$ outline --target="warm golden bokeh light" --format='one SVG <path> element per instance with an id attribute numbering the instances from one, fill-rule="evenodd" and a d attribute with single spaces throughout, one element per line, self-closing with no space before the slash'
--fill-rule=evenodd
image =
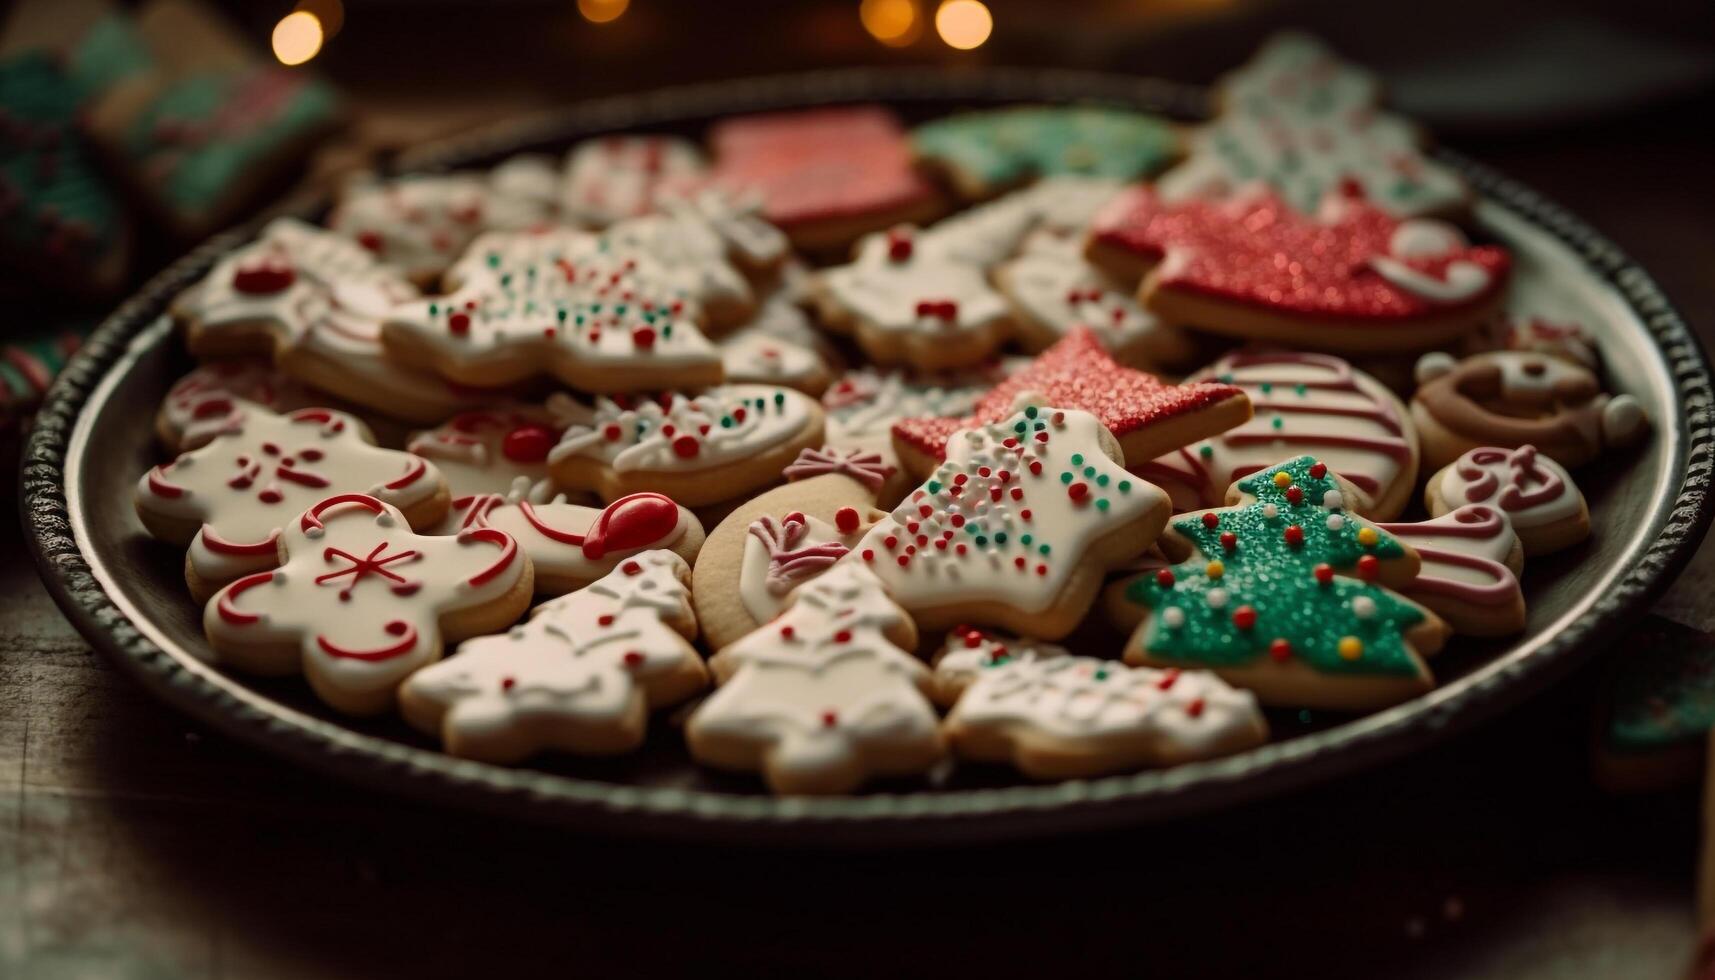
<path id="1" fill-rule="evenodd" d="M 923 24 L 919 0 L 864 0 L 860 5 L 860 19 L 866 31 L 879 41 L 889 46 L 902 47 L 912 44 L 921 36 Z"/>
<path id="2" fill-rule="evenodd" d="M 944 0 L 937 10 L 935 18 L 936 29 L 943 42 L 956 49 L 965 50 L 975 49 L 987 41 L 993 29 L 993 20 L 989 9 L 978 0 Z"/>
<path id="3" fill-rule="evenodd" d="M 618 19 L 628 8 L 630 0 L 578 0 L 578 9 L 583 17 L 593 23 L 606 23 Z"/>
<path id="4" fill-rule="evenodd" d="M 303 64 L 315 57 L 322 47 L 324 34 L 320 20 L 313 14 L 307 11 L 299 10 L 288 14 L 275 25 L 271 38 L 272 50 L 279 62 L 288 66 Z"/>

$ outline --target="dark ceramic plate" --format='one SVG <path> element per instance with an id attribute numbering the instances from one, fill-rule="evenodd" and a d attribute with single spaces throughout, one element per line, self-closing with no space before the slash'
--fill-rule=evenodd
<path id="1" fill-rule="evenodd" d="M 1410 751 L 1523 698 L 1608 641 L 1663 588 L 1697 544 L 1709 519 L 1711 378 L 1704 354 L 1647 273 L 1580 221 L 1534 193 L 1474 163 L 1443 153 L 1485 197 L 1475 214 L 1481 232 L 1514 248 L 1524 281 L 1553 281 L 1567 301 L 1600 325 L 1610 384 L 1639 397 L 1656 426 L 1647 445 L 1579 473 L 1598 530 L 1590 544 L 1528 570 L 1529 631 L 1511 643 L 1461 644 L 1434 663 L 1441 686 L 1412 701 L 1365 717 L 1277 714 L 1274 742 L 1241 755 L 1169 770 L 1047 785 L 1026 784 L 1002 771 L 963 767 L 935 788 L 902 784 L 853 798 L 779 800 L 764 794 L 756 781 L 705 773 L 690 765 L 674 725 L 660 724 L 643 752 L 618 760 L 547 760 L 538 768 L 507 769 L 445 757 L 395 718 L 355 722 L 328 713 L 295 681 L 256 681 L 211 667 L 195 610 L 183 595 L 179 553 L 145 539 L 131 509 L 134 480 L 157 459 L 150 420 L 167 386 L 187 365 L 161 315 L 167 301 L 255 228 L 223 234 L 168 269 L 114 314 L 56 382 L 30 441 L 24 472 L 24 514 L 46 585 L 89 641 L 164 700 L 220 729 L 312 768 L 421 798 L 600 832 L 848 845 L 968 841 L 1059 832 L 1174 817 L 1300 786 Z M 583 104 L 562 113 L 408 155 L 405 167 L 431 169 L 486 163 L 522 149 L 561 149 L 578 138 L 617 130 L 656 129 L 696 134 L 714 117 L 740 112 L 847 101 L 883 101 L 918 119 L 966 106 L 1021 101 L 1099 100 L 1193 118 L 1204 108 L 1201 92 L 1155 81 L 1079 73 L 1014 71 L 948 72 L 888 70 L 832 73 L 721 84 Z"/>

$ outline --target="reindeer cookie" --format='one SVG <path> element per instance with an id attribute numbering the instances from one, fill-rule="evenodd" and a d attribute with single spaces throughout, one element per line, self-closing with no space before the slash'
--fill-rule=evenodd
<path id="1" fill-rule="evenodd" d="M 444 643 L 505 628 L 526 610 L 531 593 L 531 566 L 508 535 L 493 529 L 475 529 L 450 537 L 413 534 L 400 510 L 366 494 L 333 494 L 287 520 L 278 532 L 279 568 L 243 576 L 220 591 L 206 607 L 203 626 L 218 659 L 248 672 L 273 676 L 303 673 L 320 698 L 340 711 L 360 715 L 381 713 L 393 706 L 396 688 L 411 672 L 440 658 Z"/>
<path id="2" fill-rule="evenodd" d="M 654 550 L 635 555 L 586 588 L 539 606 L 527 621 L 506 634 L 480 637 L 462 643 L 454 656 L 413 673 L 400 689 L 400 708 L 411 725 L 440 738 L 449 754 L 501 764 L 517 763 L 545 749 L 592 756 L 623 753 L 642 745 L 650 711 L 682 702 L 707 686 L 707 670 L 691 643 L 697 630 L 686 584 L 688 566 L 672 552 Z"/>
<path id="3" fill-rule="evenodd" d="M 1525 557 L 1538 557 L 1578 544 L 1589 536 L 1591 528 L 1586 499 L 1563 467 L 1529 445 L 1511 449 L 1486 447 L 1470 450 L 1431 476 L 1425 489 L 1424 503 L 1435 518 L 1470 504 L 1487 504 L 1500 511 L 1519 538 Z"/>

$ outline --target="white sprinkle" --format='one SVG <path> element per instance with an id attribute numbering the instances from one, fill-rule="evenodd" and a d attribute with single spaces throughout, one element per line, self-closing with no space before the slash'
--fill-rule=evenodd
<path id="1" fill-rule="evenodd" d="M 1343 498 L 1339 490 L 1332 489 L 1325 492 L 1323 496 L 1322 503 L 1322 507 L 1332 510 L 1343 509 Z"/>
<path id="2" fill-rule="evenodd" d="M 390 513 L 383 511 L 376 515 L 375 522 L 378 526 L 389 527 L 394 524 L 394 519 Z"/>
<path id="3" fill-rule="evenodd" d="M 1332 514 L 1327 517 L 1326 524 L 1327 528 L 1332 531 L 1340 531 L 1344 526 L 1345 520 L 1340 514 Z"/>
<path id="4" fill-rule="evenodd" d="M 1262 514 L 1268 519 L 1274 519 L 1278 517 L 1279 513 L 1278 507 L 1273 503 L 1266 503 L 1263 508 Z"/>
<path id="5" fill-rule="evenodd" d="M 1351 602 L 1352 613 L 1359 619 L 1370 619 L 1376 614 L 1376 605 L 1374 600 L 1366 596 L 1357 596 Z"/>
<path id="6" fill-rule="evenodd" d="M 1184 613 L 1179 607 L 1169 607 L 1163 610 L 1162 615 L 1163 620 L 1166 626 L 1170 628 L 1178 628 L 1184 623 Z"/>
<path id="7" fill-rule="evenodd" d="M 1209 606 L 1217 609 L 1224 608 L 1228 601 L 1229 595 L 1226 589 L 1218 587 L 1210 590 L 1207 594 L 1206 599 Z"/>

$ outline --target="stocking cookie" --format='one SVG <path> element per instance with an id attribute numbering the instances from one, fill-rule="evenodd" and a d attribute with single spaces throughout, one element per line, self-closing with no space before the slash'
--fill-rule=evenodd
<path id="1" fill-rule="evenodd" d="M 1125 648 L 1125 660 L 1133 665 L 1211 669 L 1228 682 L 1253 691 L 1266 706 L 1362 711 L 1388 706 L 1429 690 L 1434 682 L 1421 658 L 1439 650 L 1448 629 L 1434 614 L 1385 587 L 1412 583 L 1422 566 L 1413 550 L 1345 508 L 1354 489 L 1313 457 L 1302 456 L 1266 469 L 1234 485 L 1235 506 L 1185 516 L 1173 521 L 1170 553 L 1190 556 L 1179 564 L 1134 578 L 1125 589 L 1125 598 L 1146 612 Z"/>
<path id="2" fill-rule="evenodd" d="M 878 105 L 812 109 L 737 117 L 717 123 L 709 132 L 716 184 L 729 192 L 760 197 L 762 217 L 782 230 L 798 248 L 822 252 L 839 250 L 863 235 L 903 222 L 918 222 L 934 217 L 942 206 L 932 186 L 914 170 L 909 140 L 894 114 Z"/>
<path id="3" fill-rule="evenodd" d="M 1603 451 L 1636 442 L 1648 427 L 1639 402 L 1629 395 L 1608 396 L 1593 372 L 1563 359 L 1533 352 L 1499 351 L 1479 354 L 1457 361 L 1445 353 L 1426 354 L 1416 363 L 1419 386 L 1412 400 L 1412 417 L 1423 440 L 1426 460 L 1432 466 L 1443 466 L 1469 450 L 1483 446 L 1514 447 L 1529 445 L 1565 466 L 1576 467 L 1594 459 Z"/>
<path id="4" fill-rule="evenodd" d="M 528 622 L 503 635 L 477 637 L 462 644 L 454 656 L 413 673 L 399 690 L 400 708 L 411 725 L 440 739 L 451 755 L 503 764 L 516 763 L 547 749 L 589 756 L 628 752 L 643 744 L 650 711 L 682 702 L 707 686 L 707 670 L 690 642 L 698 631 L 686 585 L 689 570 L 679 557 L 668 551 L 644 551 L 588 587 L 537 607 Z"/>
<path id="5" fill-rule="evenodd" d="M 1422 562 L 1416 578 L 1397 589 L 1401 594 L 1438 614 L 1457 634 L 1475 636 L 1503 636 L 1521 631 L 1526 623 L 1526 609 L 1518 578 L 1522 569 L 1524 553 L 1519 538 L 1502 512 L 1486 504 L 1466 504 L 1425 522 L 1376 525 L 1413 548 Z"/>
<path id="6" fill-rule="evenodd" d="M 570 426 L 548 456 L 550 472 L 559 487 L 592 490 L 607 500 L 642 491 L 661 492 L 684 505 L 694 507 L 727 501 L 773 482 L 800 450 L 821 443 L 824 417 L 815 401 L 795 390 L 759 385 L 728 385 L 691 397 L 674 393 L 655 399 L 598 399 L 591 421 Z"/>
<path id="7" fill-rule="evenodd" d="M 1050 640 L 1065 636 L 1084 617 L 1108 569 L 1147 550 L 1167 520 L 1171 505 L 1164 492 L 1122 470 L 1118 443 L 1097 417 L 1085 411 L 1027 405 L 1008 419 L 965 430 L 946 441 L 946 459 L 925 482 L 864 536 L 845 560 L 870 566 L 896 599 L 925 630 L 967 623 L 995 625 Z"/>
<path id="8" fill-rule="evenodd" d="M 424 287 L 432 284 L 484 232 L 525 230 L 550 224 L 554 216 L 551 205 L 529 195 L 520 195 L 497 188 L 486 174 L 457 173 L 440 175 L 416 175 L 384 180 L 363 177 L 348 184 L 328 220 L 330 229 L 353 240 Z"/>
<path id="9" fill-rule="evenodd" d="M 1177 511 L 1222 505 L 1232 483 L 1293 452 L 1313 453 L 1356 489 L 1348 504 L 1355 512 L 1379 521 L 1394 518 L 1403 510 L 1415 488 L 1420 454 L 1416 434 L 1397 398 L 1380 382 L 1333 355 L 1285 351 L 1243 350 L 1227 355 L 1191 378 L 1217 381 L 1241 388 L 1250 398 L 1254 414 L 1250 420 L 1219 435 L 1159 457 L 1131 469 L 1170 492 Z"/>
<path id="10" fill-rule="evenodd" d="M 366 494 L 332 495 L 286 521 L 278 532 L 279 568 L 247 575 L 222 589 L 204 611 L 204 629 L 218 659 L 248 672 L 272 676 L 303 673 L 322 700 L 341 711 L 357 715 L 378 714 L 392 707 L 397 687 L 413 671 L 440 658 L 444 643 L 505 628 L 525 612 L 531 593 L 531 564 L 506 534 L 492 529 L 475 529 L 451 538 L 413 534 L 400 510 Z"/>
<path id="11" fill-rule="evenodd" d="M 961 625 L 949 631 L 941 649 L 933 656 L 930 697 L 941 708 L 951 707 L 981 675 L 1005 665 L 1019 662 L 1032 663 L 1071 656 L 1064 647 L 1024 637 L 1005 637 L 973 627 Z"/>
<path id="12" fill-rule="evenodd" d="M 774 793 L 795 795 L 848 793 L 873 778 L 924 774 L 946 756 L 934 711 L 923 693 L 929 672 L 906 651 L 916 643 L 910 618 L 889 601 L 880 583 L 861 566 L 843 565 L 798 590 L 787 612 L 730 647 L 718 660 L 729 662 L 728 679 L 690 717 L 685 731 L 692 756 L 702 763 L 724 769 L 761 772 Z"/>
<path id="13" fill-rule="evenodd" d="M 946 177 L 963 199 L 983 199 L 1035 177 L 1071 174 L 1127 179 L 1145 176 L 1162 168 L 1179 154 L 1178 135 L 1171 123 L 1159 117 L 1098 106 L 1022 106 L 952 115 L 917 127 L 911 134 L 916 155 Z"/>
<path id="14" fill-rule="evenodd" d="M 876 495 L 890 476 L 891 468 L 876 452 L 806 449 L 782 473 L 790 482 L 740 505 L 712 532 L 694 573 L 695 601 L 709 647 L 719 650 L 774 618 L 787 607 L 792 590 L 821 574 L 846 555 L 880 515 L 873 508 Z"/>
<path id="15" fill-rule="evenodd" d="M 173 315 L 184 326 L 190 351 L 202 357 L 268 356 L 289 378 L 327 391 L 352 404 L 402 419 L 432 423 L 485 400 L 485 393 L 449 384 L 431 373 L 399 365 L 382 349 L 380 320 L 394 304 L 417 297 L 414 287 L 344 238 L 289 218 L 271 221 L 258 240 L 223 258 L 205 278 L 174 300 Z"/>
<path id="16" fill-rule="evenodd" d="M 1037 660 L 1014 660 L 982 669 L 947 718 L 943 729 L 956 756 L 976 761 L 1007 763 L 1034 779 L 1086 778 L 1147 767 L 1164 767 L 1231 754 L 1264 743 L 1268 736 L 1267 725 L 1251 692 L 1236 690 L 1209 671 L 1132 667 L 1091 657 L 1061 657 Z"/>
<path id="17" fill-rule="evenodd" d="M 676 137 L 644 134 L 603 136 L 576 144 L 566 157 L 560 207 L 567 218 L 586 227 L 601 228 L 618 221 L 655 212 L 664 190 L 706 177 L 706 164 L 700 152 L 690 141 Z"/>
<path id="18" fill-rule="evenodd" d="M 540 234 L 484 236 L 447 276 L 456 288 L 450 295 L 396 306 L 383 325 L 383 338 L 392 357 L 463 384 L 499 386 L 548 373 L 578 391 L 612 393 L 713 384 L 721 379 L 719 355 L 694 322 L 684 294 L 666 283 L 667 274 L 645 255 L 615 255 L 602 250 L 598 238 L 583 232 L 557 231 Z"/>
<path id="19" fill-rule="evenodd" d="M 560 595 L 580 589 L 607 574 L 623 562 L 645 551 L 666 551 L 677 555 L 688 567 L 696 562 L 704 542 L 703 526 L 690 511 L 657 493 L 639 493 L 620 498 L 602 508 L 557 501 L 543 503 L 525 500 L 492 506 L 481 515 L 480 526 L 496 527 L 511 535 L 533 562 L 537 594 Z"/>
<path id="20" fill-rule="evenodd" d="M 1484 447 L 1471 450 L 1432 475 L 1425 489 L 1424 503 L 1435 518 L 1471 503 L 1492 505 L 1504 515 L 1521 542 L 1526 558 L 1546 555 L 1582 542 L 1590 533 L 1589 513 L 1584 497 L 1564 468 L 1529 445 L 1511 449 Z"/>
<path id="21" fill-rule="evenodd" d="M 1078 328 L 1025 367 L 994 387 L 965 418 L 908 418 L 893 424 L 893 441 L 901 460 L 912 473 L 929 472 L 943 457 L 952 435 L 960 430 L 992 424 L 1012 414 L 1017 397 L 1028 392 L 1038 394 L 1044 403 L 1094 413 L 1119 443 L 1124 460 L 1141 461 L 1244 422 L 1250 415 L 1251 405 L 1244 391 L 1231 385 L 1212 381 L 1173 386 L 1145 373 L 1120 366 L 1109 356 L 1091 330 Z"/>
<path id="22" fill-rule="evenodd" d="M 1032 248 L 994 270 L 995 284 L 1013 308 L 1017 336 L 1025 348 L 1038 352 L 1057 342 L 1077 326 L 1087 326 L 1121 364 L 1148 367 L 1183 363 L 1195 350 L 1187 335 L 1166 325 L 1139 305 L 1132 291 L 1087 261 L 1073 239 L 1067 239 Z"/>
<path id="23" fill-rule="evenodd" d="M 1151 188 L 1139 186 L 1112 201 L 1093 224 L 1087 252 L 1092 261 L 1119 277 L 1143 277 L 1141 293 L 1145 307 L 1170 322 L 1237 337 L 1339 351 L 1412 352 L 1425 350 L 1469 332 L 1499 309 L 1510 272 L 1510 255 L 1497 245 L 1470 246 L 1455 227 L 1432 219 L 1396 219 L 1358 198 L 1330 198 L 1317 218 L 1295 211 L 1265 191 L 1218 201 L 1163 202 Z"/>
<path id="24" fill-rule="evenodd" d="M 284 412 L 314 405 L 319 398 L 266 362 L 253 359 L 208 362 L 186 374 L 171 387 L 156 416 L 156 434 L 164 446 L 174 454 L 197 448 L 231 425 L 240 401 L 259 405 L 271 411 Z"/>
<path id="25" fill-rule="evenodd" d="M 152 469 L 139 480 L 135 509 L 146 529 L 155 537 L 188 548 L 185 574 L 193 595 L 203 600 L 228 581 L 277 565 L 280 528 L 319 500 L 343 493 L 368 493 L 401 510 L 412 527 L 432 527 L 448 509 L 448 491 L 439 470 L 420 457 L 373 446 L 361 421 L 342 412 L 308 408 L 280 416 L 258 406 L 239 403 L 226 427 L 200 447 Z"/>

